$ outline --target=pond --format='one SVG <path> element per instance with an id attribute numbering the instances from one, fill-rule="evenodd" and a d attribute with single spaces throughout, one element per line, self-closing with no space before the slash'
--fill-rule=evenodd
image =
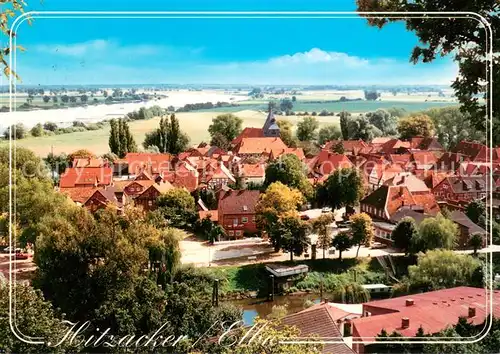
<path id="1" fill-rule="evenodd" d="M 267 299 L 254 299 L 234 300 L 229 302 L 243 310 L 243 320 L 246 325 L 252 325 L 256 317 L 265 318 L 272 312 L 273 306 L 278 305 L 280 306 L 287 305 L 287 310 L 288 314 L 295 313 L 305 309 L 305 305 L 306 301 L 310 301 L 316 304 L 320 302 L 320 297 L 316 294 L 305 294 L 307 295 L 279 296 L 275 296 L 274 301 L 267 301 Z"/>

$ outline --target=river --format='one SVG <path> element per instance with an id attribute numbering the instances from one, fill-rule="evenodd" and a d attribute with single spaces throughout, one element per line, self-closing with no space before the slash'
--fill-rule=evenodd
<path id="1" fill-rule="evenodd" d="M 311 301 L 314 303 L 320 303 L 320 296 L 316 294 L 308 294 L 306 295 L 280 296 L 275 296 L 274 301 L 270 302 L 265 299 L 247 299 L 230 301 L 230 303 L 242 309 L 243 311 L 243 320 L 246 325 L 252 325 L 256 317 L 265 318 L 272 312 L 273 306 L 278 305 L 280 306 L 287 305 L 287 313 L 290 314 L 298 312 L 306 308 L 304 303 L 307 301 Z"/>

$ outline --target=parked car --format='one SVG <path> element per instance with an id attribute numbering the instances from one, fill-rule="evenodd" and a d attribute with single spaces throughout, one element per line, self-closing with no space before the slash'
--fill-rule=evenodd
<path id="1" fill-rule="evenodd" d="M 328 213 L 332 212 L 332 209 L 328 207 L 323 207 L 325 208 L 322 208 L 321 212 L 324 213 Z"/>

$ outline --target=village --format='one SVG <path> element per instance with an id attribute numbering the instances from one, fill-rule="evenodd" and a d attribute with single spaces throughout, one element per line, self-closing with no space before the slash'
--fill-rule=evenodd
<path id="1" fill-rule="evenodd" d="M 486 252 L 493 247 L 487 224 L 470 218 L 467 211 L 471 203 L 493 204 L 494 220 L 499 218 L 496 189 L 500 184 L 500 149 L 491 149 L 479 142 L 462 140 L 448 151 L 433 136 L 423 137 L 417 136 L 404 140 L 393 137 L 377 137 L 370 141 L 337 139 L 325 142 L 317 154 L 307 156 L 302 148 L 288 146 L 283 142 L 275 115 L 270 109 L 263 128 L 246 127 L 231 141 L 229 151 L 204 143 L 177 153 L 129 152 L 115 161 L 89 156 L 77 156 L 60 176 L 56 191 L 92 213 L 111 208 L 122 214 L 132 205 L 150 214 L 163 208 L 167 222 L 186 231 L 188 237 L 180 241 L 182 263 L 200 267 L 239 266 L 264 263 L 267 297 L 271 300 L 291 287 L 311 269 L 301 261 L 348 258 L 377 259 L 384 267 L 387 277 L 395 277 L 396 271 L 391 256 L 411 254 L 410 240 L 394 239 L 400 225 L 421 225 L 428 218 L 435 220 L 438 229 L 444 214 L 458 232 L 451 244 L 435 240 L 435 246 L 425 246 L 421 250 L 446 248 L 467 253 Z M 375 348 L 374 338 L 395 332 L 408 337 L 419 336 L 419 331 L 434 334 L 454 326 L 461 317 L 476 326 L 486 323 L 489 313 L 499 317 L 500 292 L 462 285 L 404 296 L 391 295 L 391 286 L 379 283 L 363 285 L 365 301 L 348 292 L 341 299 L 325 300 L 321 283 L 320 298 L 308 308 L 283 316 L 283 324 L 298 327 L 303 336 L 315 336 L 313 341 L 326 341 L 322 353 L 366 353 Z M 288 187 L 290 173 L 297 173 L 307 185 L 297 191 L 309 196 L 292 207 L 301 223 L 311 225 L 306 231 L 286 227 L 285 221 L 273 231 L 268 214 L 286 220 L 283 200 L 296 189 Z M 361 189 L 343 203 L 332 202 L 319 196 L 324 185 L 333 184 L 332 179 L 340 179 L 340 188 L 349 189 L 353 170 L 359 176 Z M 365 234 L 361 240 L 353 241 L 359 222 Z M 289 170 L 290 161 L 300 164 L 300 170 Z M 432 238 L 441 238 L 439 229 L 430 232 Z M 270 183 L 270 173 L 278 176 Z M 341 201 L 343 192 L 335 191 Z M 289 231 L 292 241 L 284 238 Z M 267 195 L 270 205 L 263 205 Z M 283 233 L 278 241 L 275 232 Z M 316 191 L 312 197 L 309 189 Z"/>

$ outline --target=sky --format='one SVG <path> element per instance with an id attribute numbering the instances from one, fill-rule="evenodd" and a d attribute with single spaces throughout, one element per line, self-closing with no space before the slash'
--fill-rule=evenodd
<path id="1" fill-rule="evenodd" d="M 36 15 L 31 25 L 25 22 L 19 26 L 16 42 L 27 50 L 17 53 L 16 69 L 26 85 L 154 84 L 258 84 L 291 85 L 385 85 L 450 84 L 457 74 L 457 67 L 451 57 L 439 58 L 432 63 L 410 64 L 409 57 L 412 49 L 418 42 L 417 36 L 406 30 L 403 22 L 393 23 L 381 29 L 369 26 L 366 20 L 356 15 L 348 18 L 298 18 L 289 17 L 271 18 L 267 17 L 237 18 L 226 16 L 222 18 L 151 18 L 106 18 L 94 16 L 69 17 L 60 15 L 50 17 L 42 11 L 334 11 L 356 11 L 355 0 L 262 1 L 256 0 L 223 1 L 219 0 L 146 1 L 58 0 L 27 0 L 29 10 L 41 11 L 41 15 Z"/>

